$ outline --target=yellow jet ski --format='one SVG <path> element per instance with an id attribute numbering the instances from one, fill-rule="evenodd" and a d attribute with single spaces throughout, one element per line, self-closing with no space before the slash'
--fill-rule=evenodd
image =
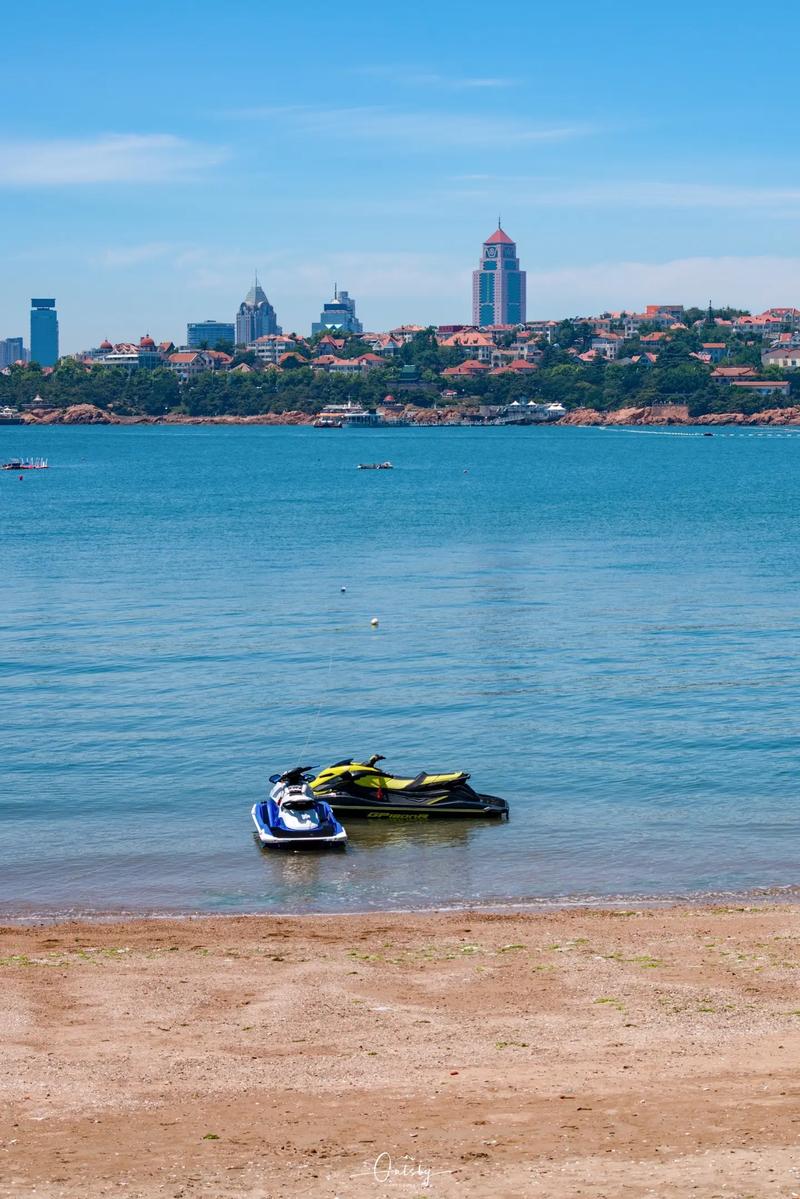
<path id="1" fill-rule="evenodd" d="M 336 814 L 361 815 L 371 819 L 413 819 L 422 820 L 445 817 L 459 817 L 509 819 L 509 805 L 505 799 L 476 792 L 469 784 L 468 772 L 429 774 L 424 771 L 414 777 L 400 777 L 389 774 L 377 764 L 385 759 L 380 755 L 374 755 L 363 763 L 347 759 L 321 769 L 310 784 L 313 792 L 328 803 Z"/>

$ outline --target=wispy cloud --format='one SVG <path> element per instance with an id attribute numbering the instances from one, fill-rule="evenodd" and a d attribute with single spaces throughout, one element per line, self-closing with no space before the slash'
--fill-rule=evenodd
<path id="1" fill-rule="evenodd" d="M 224 246 L 207 246 L 194 262 L 188 254 L 182 264 L 170 263 L 170 284 L 174 297 L 159 295 L 164 317 L 151 325 L 177 333 L 174 328 L 175 298 L 190 293 L 217 303 L 221 296 L 227 296 L 227 311 L 232 313 L 249 281 L 253 260 L 259 263 L 259 275 L 285 329 L 305 331 L 318 310 L 321 300 L 329 296 L 334 279 L 345 279 L 367 329 L 384 329 L 405 321 L 426 324 L 470 319 L 472 261 L 454 253 L 366 252 L 357 248 L 309 256 L 257 245 L 244 251 Z M 771 304 L 796 302 L 800 259 L 772 256 L 689 257 L 658 262 L 621 260 L 589 261 L 541 270 L 528 258 L 528 311 L 531 319 L 593 313 L 609 309 L 641 310 L 646 303 L 662 302 L 731 304 L 759 311 Z M 154 299 L 149 294 L 138 324 L 153 307 Z"/>
<path id="2" fill-rule="evenodd" d="M 439 72 L 425 70 L 411 64 L 392 64 L 367 66 L 355 69 L 353 73 L 360 76 L 379 79 L 400 86 L 458 92 L 463 91 L 505 89 L 517 85 L 517 80 L 506 77 L 460 76 L 450 76 Z"/>
<path id="3" fill-rule="evenodd" d="M 274 129 L 283 126 L 304 133 L 353 140 L 376 141 L 422 151 L 469 147 L 493 147 L 562 141 L 588 134 L 589 126 L 569 125 L 539 125 L 511 117 L 496 119 L 487 116 L 429 111 L 401 111 L 387 107 L 371 106 L 322 109 L 308 105 L 271 106 L 230 109 L 222 116 L 264 122 Z"/>
<path id="4" fill-rule="evenodd" d="M 722 183 L 692 183 L 646 180 L 593 180 L 564 184 L 552 180 L 473 174 L 460 176 L 455 181 L 458 195 L 475 199 L 492 199 L 501 190 L 513 189 L 515 202 L 538 207 L 588 207 L 624 209 L 636 208 L 691 209 L 765 209 L 795 212 L 800 208 L 800 187 L 756 187 Z"/>
<path id="5" fill-rule="evenodd" d="M 758 311 L 771 305 L 796 303 L 800 273 L 800 258 L 763 255 L 682 258 L 658 263 L 635 261 L 614 261 L 579 265 L 540 271 L 528 271 L 528 313 L 531 318 L 592 313 L 605 310 L 641 310 L 646 303 L 665 302 L 706 305 L 710 297 L 714 304 L 739 306 Z"/>
<path id="6" fill-rule="evenodd" d="M 206 248 L 173 241 L 152 241 L 150 242 L 121 244 L 104 248 L 91 256 L 91 261 L 98 266 L 111 269 L 130 268 L 168 262 L 171 267 L 186 268 L 193 268 L 206 261 Z"/>
<path id="7" fill-rule="evenodd" d="M 156 183 L 191 177 L 220 163 L 228 156 L 225 150 L 189 141 L 171 134 L 110 134 L 84 139 L 60 139 L 18 142 L 0 141 L 0 187 L 56 186 L 125 183 Z"/>

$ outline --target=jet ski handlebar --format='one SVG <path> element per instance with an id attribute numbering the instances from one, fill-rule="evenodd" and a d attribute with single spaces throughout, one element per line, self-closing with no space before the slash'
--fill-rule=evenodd
<path id="1" fill-rule="evenodd" d="M 270 782 L 275 783 L 281 782 L 283 783 L 296 784 L 305 780 L 314 767 L 310 766 L 300 766 L 291 769 L 281 774 L 277 774 L 270 776 Z"/>
<path id="2" fill-rule="evenodd" d="M 385 756 L 378 754 L 370 756 L 366 763 L 367 766 L 373 767 L 379 762 L 385 760 Z"/>

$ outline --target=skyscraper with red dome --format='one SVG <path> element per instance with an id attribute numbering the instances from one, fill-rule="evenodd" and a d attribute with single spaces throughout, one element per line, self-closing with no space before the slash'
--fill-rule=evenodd
<path id="1" fill-rule="evenodd" d="M 526 273 L 520 269 L 515 242 L 499 227 L 483 244 L 480 267 L 473 273 L 472 323 L 476 326 L 511 325 L 523 324 L 526 319 Z"/>

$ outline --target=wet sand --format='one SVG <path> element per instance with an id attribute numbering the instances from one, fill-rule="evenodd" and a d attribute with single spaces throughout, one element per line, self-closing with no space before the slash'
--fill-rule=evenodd
<path id="1" fill-rule="evenodd" d="M 630 912 L 577 911 L 543 915 L 429 914 L 293 918 L 210 918 L 2 929 L 0 940 L 2 1072 L 0 1084 L 0 1195 L 93 1199 L 97 1196 L 388 1199 L 528 1196 L 535 1199 L 800 1195 L 800 907 L 778 906 Z"/>

